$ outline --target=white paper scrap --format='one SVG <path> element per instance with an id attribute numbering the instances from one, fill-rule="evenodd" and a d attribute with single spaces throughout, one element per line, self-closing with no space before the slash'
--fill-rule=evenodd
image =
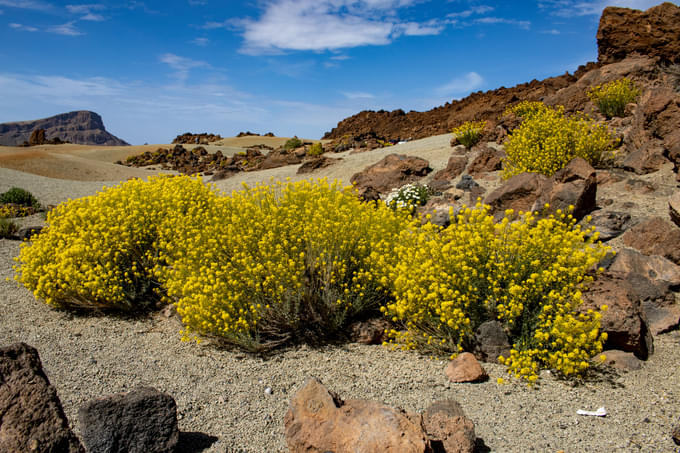
<path id="1" fill-rule="evenodd" d="M 579 409 L 577 412 L 578 415 L 593 416 L 603 417 L 607 415 L 607 413 L 604 407 L 600 407 L 595 411 L 588 411 Z"/>

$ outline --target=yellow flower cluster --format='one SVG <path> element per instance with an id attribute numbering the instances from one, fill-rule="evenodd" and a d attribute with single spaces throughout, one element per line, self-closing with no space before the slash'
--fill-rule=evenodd
<path id="1" fill-rule="evenodd" d="M 468 121 L 453 129 L 452 132 L 459 142 L 467 148 L 469 149 L 479 142 L 482 132 L 486 126 L 486 121 L 472 122 Z"/>
<path id="2" fill-rule="evenodd" d="M 599 333 L 599 317 L 597 313 L 578 315 L 575 310 L 581 300 L 580 289 L 591 279 L 585 273 L 603 258 L 608 249 L 595 241 L 597 235 L 590 230 L 582 231 L 570 215 L 559 211 L 553 216 L 539 218 L 533 213 L 515 213 L 509 210 L 502 222 L 494 223 L 488 207 L 478 204 L 473 208 L 464 208 L 451 226 L 443 230 L 428 223 L 419 230 L 403 233 L 397 251 L 397 264 L 383 263 L 382 270 L 393 283 L 395 300 L 384 306 L 383 311 L 395 321 L 403 324 L 405 331 L 392 331 L 391 335 L 407 349 L 419 348 L 435 354 L 454 354 L 471 346 L 472 334 L 482 322 L 495 319 L 503 323 L 513 343 L 514 352 L 506 361 L 510 372 L 533 381 L 540 367 L 554 368 L 566 375 L 581 373 L 587 366 L 587 358 L 601 350 L 603 338 Z"/>
<path id="3" fill-rule="evenodd" d="M 533 104 L 519 104 L 514 109 L 525 116 L 521 125 L 511 133 L 505 145 L 506 157 L 504 163 L 503 178 L 509 178 L 522 172 L 537 172 L 550 176 L 562 168 L 575 157 L 581 157 L 593 165 L 597 165 L 612 156 L 614 138 L 605 125 L 598 124 L 583 114 L 565 116 L 563 106 L 541 108 Z"/>
<path id="4" fill-rule="evenodd" d="M 153 269 L 165 263 L 168 249 L 172 244 L 165 238 L 161 241 L 159 229 L 169 231 L 196 207 L 215 195 L 199 180 L 186 177 L 153 177 L 148 181 L 132 180 L 112 188 L 105 188 L 97 195 L 69 201 L 56 207 L 47 216 L 47 227 L 30 242 L 22 244 L 15 278 L 34 293 L 36 297 L 55 307 L 138 309 L 157 299 L 159 284 L 153 277 Z"/>
<path id="5" fill-rule="evenodd" d="M 185 334 L 196 333 L 253 350 L 260 350 L 293 341 L 316 341 L 334 335 L 354 317 L 379 308 L 386 298 L 385 281 L 372 271 L 375 256 L 391 262 L 397 237 L 410 221 L 405 213 L 394 212 L 381 203 L 369 204 L 360 202 L 351 187 L 343 188 L 339 183 L 321 180 L 293 183 L 277 183 L 246 188 L 201 207 L 199 211 L 173 230 L 174 253 L 171 266 L 164 269 L 160 275 L 186 326 Z"/>
<path id="6" fill-rule="evenodd" d="M 512 106 L 507 107 L 502 116 L 515 115 L 522 118 L 528 118 L 536 114 L 543 112 L 550 108 L 542 102 L 538 101 L 528 101 L 524 100 Z"/>
<path id="7" fill-rule="evenodd" d="M 595 86 L 588 91 L 588 96 L 597 106 L 602 114 L 609 118 L 616 116 L 624 116 L 626 103 L 635 103 L 641 92 L 629 78 L 623 78 L 601 85 Z"/>
<path id="8" fill-rule="evenodd" d="M 31 206 L 25 206 L 16 204 L 8 203 L 0 204 L 0 218 L 7 218 L 24 217 L 35 213 L 35 209 Z"/>

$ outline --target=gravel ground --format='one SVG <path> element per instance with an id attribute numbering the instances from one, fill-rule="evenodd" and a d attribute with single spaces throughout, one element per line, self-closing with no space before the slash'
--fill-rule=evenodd
<path id="1" fill-rule="evenodd" d="M 501 365 L 484 364 L 492 379 L 483 384 L 454 384 L 447 382 L 444 362 L 378 346 L 350 345 L 317 349 L 305 347 L 286 350 L 266 359 L 180 340 L 180 321 L 158 314 L 133 318 L 75 314 L 50 309 L 12 281 L 14 258 L 20 250 L 17 241 L 0 240 L 0 346 L 22 341 L 38 348 L 47 375 L 56 388 L 75 432 L 79 433 L 77 411 L 87 400 L 107 394 L 126 391 L 138 386 L 152 386 L 173 396 L 177 400 L 183 452 L 273 452 L 286 451 L 282 421 L 291 397 L 309 376 L 317 377 L 342 397 L 372 399 L 413 411 L 421 411 L 437 399 L 456 399 L 474 423 L 483 451 L 506 452 L 610 452 L 617 451 L 680 452 L 671 439 L 671 428 L 680 422 L 680 333 L 676 332 L 655 338 L 655 353 L 641 370 L 624 373 L 601 370 L 581 385 L 573 386 L 544 372 L 539 386 L 533 389 L 513 380 L 498 386 L 495 378 L 507 375 Z M 436 170 L 444 167 L 450 153 L 447 136 L 439 136 L 389 149 L 354 155 L 342 155 L 344 160 L 323 174 L 348 181 L 351 174 L 394 151 L 425 157 Z M 0 168 L 0 192 L 14 185 L 31 190 L 43 204 L 55 204 L 68 198 L 92 194 L 101 188 L 102 182 L 56 180 Z M 666 213 L 666 198 L 625 190 L 622 182 L 604 189 L 600 196 L 615 197 L 614 209 L 625 200 L 635 203 L 619 206 L 635 216 Z M 295 166 L 272 171 L 247 173 L 217 184 L 225 191 L 237 188 L 242 180 L 294 177 Z M 609 414 L 604 418 L 577 416 L 577 409 L 595 410 L 603 405 Z M 673 185 L 665 169 L 656 181 L 666 192 Z M 42 224 L 40 215 L 21 220 L 22 225 Z M 481 181 L 489 191 L 498 182 L 491 180 Z M 271 395 L 264 392 L 267 387 L 274 389 Z"/>
<path id="2" fill-rule="evenodd" d="M 107 394 L 126 391 L 138 386 L 152 386 L 171 395 L 177 400 L 181 432 L 204 434 L 183 435 L 184 451 L 202 451 L 189 448 L 188 444 L 204 443 L 206 452 L 285 452 L 283 420 L 290 398 L 309 376 L 315 376 L 344 398 L 361 398 L 377 400 L 412 411 L 421 411 L 437 399 L 457 399 L 475 424 L 477 434 L 491 451 L 506 452 L 536 451 L 595 452 L 630 451 L 659 452 L 680 451 L 670 437 L 672 426 L 680 421 L 680 334 L 676 332 L 655 338 L 655 353 L 641 370 L 621 374 L 597 373 L 593 379 L 575 387 L 544 372 L 539 387 L 530 389 L 515 380 L 500 386 L 494 381 L 505 373 L 501 365 L 484 364 L 492 379 L 483 384 L 452 384 L 446 381 L 444 362 L 379 346 L 350 345 L 315 349 L 305 347 L 286 350 L 266 360 L 237 352 L 220 350 L 210 345 L 180 341 L 178 320 L 160 315 L 131 318 L 75 314 L 53 310 L 36 300 L 27 290 L 5 279 L 12 276 L 13 258 L 20 248 L 16 241 L 0 240 L 0 345 L 23 341 L 37 348 L 50 381 L 56 388 L 73 427 L 79 433 L 77 409 L 90 399 Z M 594 410 L 603 405 L 609 414 L 604 418 L 576 416 L 577 409 Z M 266 386 L 274 389 L 271 395 L 265 393 Z"/>

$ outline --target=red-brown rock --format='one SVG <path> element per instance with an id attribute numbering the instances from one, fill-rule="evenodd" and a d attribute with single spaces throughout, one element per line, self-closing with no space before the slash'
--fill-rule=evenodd
<path id="1" fill-rule="evenodd" d="M 302 159 L 295 154 L 284 149 L 280 149 L 278 150 L 274 150 L 269 152 L 259 166 L 259 169 L 262 170 L 283 167 L 281 166 L 293 165 L 301 163 Z"/>
<path id="2" fill-rule="evenodd" d="M 595 169 L 582 158 L 575 158 L 562 169 L 556 172 L 551 179 L 547 181 L 532 209 L 537 210 L 541 209 L 546 203 L 550 205 L 550 211 L 554 212 L 559 209 L 565 211 L 571 206 L 575 207 L 571 215 L 579 221 L 587 214 L 595 209 L 596 205 L 597 180 Z"/>
<path id="3" fill-rule="evenodd" d="M 601 330 L 607 333 L 608 337 L 604 345 L 604 349 L 615 349 L 633 353 L 642 360 L 647 360 L 654 350 L 653 345 L 653 340 L 644 311 L 642 309 L 640 300 L 629 282 L 608 274 L 598 276 L 590 286 L 589 290 L 583 294 L 583 304 L 579 307 L 580 311 L 585 312 L 589 309 L 600 310 L 603 305 L 607 305 L 608 309 L 602 313 Z"/>
<path id="4" fill-rule="evenodd" d="M 309 379 L 293 398 L 284 419 L 286 442 L 291 453 L 355 452 L 428 453 L 429 443 L 418 416 L 411 418 L 403 411 L 393 409 L 377 402 L 361 400 L 348 400 L 343 402 L 338 396 L 327 390 L 318 379 Z"/>
<path id="5" fill-rule="evenodd" d="M 468 158 L 464 155 L 452 155 L 449 159 L 446 167 L 434 174 L 433 179 L 435 181 L 450 181 L 456 178 L 462 174 L 466 167 L 468 162 Z"/>
<path id="6" fill-rule="evenodd" d="M 488 374 L 479 363 L 473 354 L 468 352 L 463 352 L 450 361 L 446 369 L 447 376 L 451 382 L 459 383 L 472 382 L 481 382 L 488 379 Z"/>
<path id="7" fill-rule="evenodd" d="M 548 178 L 537 173 L 521 173 L 510 178 L 501 186 L 492 192 L 485 198 L 484 203 L 491 206 L 492 213 L 502 213 L 508 209 L 512 209 L 516 211 L 530 211 L 539 197 Z"/>
<path id="8" fill-rule="evenodd" d="M 416 181 L 431 172 L 428 161 L 418 157 L 394 154 L 390 154 L 378 162 L 353 175 L 350 181 L 358 187 L 372 187 L 382 193 Z"/>
<path id="9" fill-rule="evenodd" d="M 353 340 L 358 343 L 371 345 L 382 344 L 387 338 L 386 330 L 392 326 L 386 318 L 378 318 L 364 321 L 359 321 L 354 323 L 349 326 L 350 335 Z"/>
<path id="10" fill-rule="evenodd" d="M 676 225 L 680 226 L 680 190 L 676 190 L 669 198 L 669 214 L 671 219 Z"/>
<path id="11" fill-rule="evenodd" d="M 636 357 L 633 353 L 617 350 L 607 350 L 602 352 L 606 358 L 604 363 L 619 370 L 630 371 L 639 370 L 642 366 L 642 361 Z"/>
<path id="12" fill-rule="evenodd" d="M 314 172 L 316 170 L 330 166 L 343 160 L 340 158 L 330 158 L 322 156 L 315 157 L 306 159 L 298 169 L 296 173 L 299 174 L 306 174 Z"/>
<path id="13" fill-rule="evenodd" d="M 622 60 L 628 55 L 635 54 L 654 56 L 670 62 L 680 62 L 680 8 L 672 3 L 666 2 L 649 9 L 645 12 L 626 8 L 610 7 L 605 8 L 602 14 L 597 34 L 598 52 L 598 62 L 603 63 L 611 63 Z"/>
<path id="14" fill-rule="evenodd" d="M 37 350 L 24 343 L 18 343 L 0 349 L 0 452 L 7 452 L 84 453 L 84 449 L 70 428 L 55 389 L 50 383 L 43 370 Z"/>
<path id="15" fill-rule="evenodd" d="M 474 428 L 474 424 L 465 415 L 459 403 L 452 400 L 443 400 L 437 401 L 428 407 L 422 414 L 422 423 L 423 427 L 430 437 L 438 439 L 438 443 L 442 448 L 444 453 L 473 453 L 476 439 Z M 434 451 L 443 451 L 437 449 Z"/>
<path id="16" fill-rule="evenodd" d="M 476 176 L 482 173 L 497 171 L 502 169 L 502 163 L 505 156 L 505 152 L 493 148 L 487 145 L 479 147 L 479 151 L 477 155 L 470 164 L 468 168 L 468 173 L 471 175 Z"/>
<path id="17" fill-rule="evenodd" d="M 644 220 L 627 231 L 622 237 L 624 244 L 641 252 L 646 255 L 658 255 L 663 256 L 677 264 L 680 264 L 680 228 L 669 222 L 659 217 L 653 217 Z"/>

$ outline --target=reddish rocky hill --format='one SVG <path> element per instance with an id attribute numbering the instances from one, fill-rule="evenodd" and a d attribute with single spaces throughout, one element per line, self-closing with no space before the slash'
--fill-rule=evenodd
<path id="1" fill-rule="evenodd" d="M 31 135 L 34 131 L 43 129 L 46 140 L 60 139 L 62 141 L 76 144 L 114 146 L 123 146 L 129 144 L 106 131 L 101 116 L 94 112 L 88 111 L 75 111 L 58 115 L 47 118 L 29 121 L 5 123 L 0 124 L 0 145 L 7 146 L 18 146 L 30 140 Z"/>
<path id="2" fill-rule="evenodd" d="M 628 76 L 646 85 L 655 85 L 657 80 L 677 76 L 680 72 L 678 65 L 680 61 L 680 6 L 667 2 L 643 12 L 626 8 L 608 7 L 603 11 L 597 36 L 598 48 L 598 62 L 583 65 L 572 75 L 568 73 L 539 81 L 535 80 L 509 88 L 502 87 L 491 91 L 474 93 L 467 97 L 424 112 L 396 110 L 391 112 L 383 111 L 364 111 L 343 120 L 322 138 L 339 140 L 351 137 L 377 137 L 383 140 L 405 140 L 422 138 L 448 132 L 465 121 L 488 120 L 490 129 L 495 129 L 499 117 L 508 105 L 521 100 L 543 101 L 550 105 L 561 104 L 569 111 L 589 109 L 586 91 L 588 87 L 609 81 L 617 77 Z M 649 57 L 649 61 L 614 66 L 635 55 Z"/>

